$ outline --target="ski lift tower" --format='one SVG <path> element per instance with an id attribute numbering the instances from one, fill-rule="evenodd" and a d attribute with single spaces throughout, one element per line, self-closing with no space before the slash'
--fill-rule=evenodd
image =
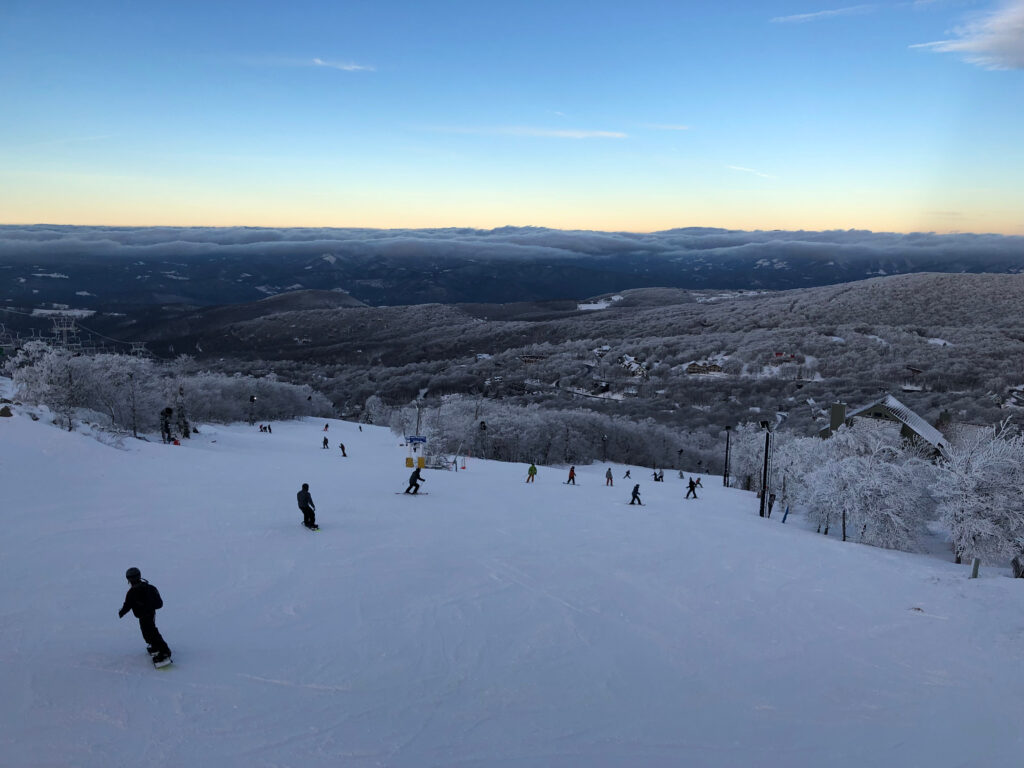
<path id="1" fill-rule="evenodd" d="M 52 331 L 56 345 L 64 349 L 68 349 L 72 347 L 80 346 L 77 327 L 73 318 L 65 316 L 56 316 L 52 319 L 53 325 Z"/>
<path id="2" fill-rule="evenodd" d="M 136 357 L 145 357 L 149 355 L 145 342 L 131 342 L 131 354 Z"/>

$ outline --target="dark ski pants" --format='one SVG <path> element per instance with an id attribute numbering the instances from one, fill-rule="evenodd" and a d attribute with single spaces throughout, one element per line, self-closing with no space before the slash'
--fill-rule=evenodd
<path id="1" fill-rule="evenodd" d="M 315 517 L 315 513 L 313 509 L 306 507 L 300 507 L 304 517 L 303 524 L 307 527 L 316 527 Z"/>
<path id="2" fill-rule="evenodd" d="M 689 488 L 685 497 L 686 499 L 690 498 L 691 493 L 694 499 L 698 498 L 694 488 Z"/>
<path id="3" fill-rule="evenodd" d="M 637 504 L 642 504 L 639 497 L 634 495 L 629 503 L 630 505 Z"/>
<path id="4" fill-rule="evenodd" d="M 156 651 L 170 655 L 171 651 L 162 637 L 155 624 L 155 614 L 139 617 L 139 622 L 142 635 L 146 643 Z"/>
<path id="5" fill-rule="evenodd" d="M 404 493 L 409 494 L 414 494 L 418 493 L 419 488 L 419 484 L 415 483 L 411 483 L 405 491 Z"/>

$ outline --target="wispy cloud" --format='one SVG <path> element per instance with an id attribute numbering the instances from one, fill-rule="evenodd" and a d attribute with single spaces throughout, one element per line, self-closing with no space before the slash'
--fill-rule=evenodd
<path id="1" fill-rule="evenodd" d="M 319 58 L 313 58 L 310 63 L 313 66 L 330 68 L 345 71 L 375 71 L 375 67 L 367 65 L 362 65 L 349 62 L 339 62 L 329 61 Z"/>
<path id="2" fill-rule="evenodd" d="M 726 168 L 736 171 L 750 174 L 765 178 L 776 178 L 773 176 L 751 168 L 733 165 L 727 165 Z"/>
<path id="3" fill-rule="evenodd" d="M 464 134 L 493 135 L 570 139 L 621 139 L 629 137 L 626 133 L 617 131 L 571 129 L 554 129 L 523 126 L 500 126 L 496 127 L 432 127 L 426 129 L 439 132 Z"/>
<path id="4" fill-rule="evenodd" d="M 689 125 L 675 124 L 646 124 L 642 127 L 652 130 L 669 131 L 686 131 L 690 129 Z"/>
<path id="5" fill-rule="evenodd" d="M 944 53 L 961 53 L 967 62 L 992 70 L 1024 69 L 1024 0 L 1012 0 L 999 9 L 954 30 L 956 37 L 952 39 L 912 45 L 911 48 L 921 48 Z"/>
<path id="6" fill-rule="evenodd" d="M 863 4 L 854 6 L 808 13 L 776 17 L 771 19 L 771 23 L 803 23 L 815 21 L 842 16 L 856 15 L 871 12 L 876 10 L 877 6 L 872 4 Z"/>

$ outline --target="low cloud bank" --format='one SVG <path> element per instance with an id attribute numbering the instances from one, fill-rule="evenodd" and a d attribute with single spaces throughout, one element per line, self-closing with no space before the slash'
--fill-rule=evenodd
<path id="1" fill-rule="evenodd" d="M 472 259 L 566 261 L 582 259 L 612 260 L 623 257 L 659 258 L 671 262 L 762 259 L 826 263 L 830 260 L 879 260 L 905 266 L 899 271 L 915 271 L 914 263 L 943 261 L 977 263 L 980 272 L 1024 267 L 1024 237 L 979 234 L 881 233 L 860 230 L 832 231 L 741 231 L 705 228 L 690 228 L 651 233 L 568 231 L 526 227 L 508 227 L 491 230 L 462 229 L 396 230 L 309 228 L 269 229 L 254 228 L 86 227 L 36 225 L 32 226 L 0 226 L 0 262 L 17 263 L 103 258 L 119 260 L 184 259 L 254 256 L 258 257 L 307 258 L 326 254 L 357 259 Z"/>

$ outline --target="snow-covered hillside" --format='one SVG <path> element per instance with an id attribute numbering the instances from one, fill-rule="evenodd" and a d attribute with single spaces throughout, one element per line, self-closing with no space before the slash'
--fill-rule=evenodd
<path id="1" fill-rule="evenodd" d="M 128 440 L 121 450 L 31 419 L 20 409 L 0 421 L 3 535 L 0 539 L 0 764 L 7 766 L 488 766 L 988 766 L 1020 763 L 1024 714 L 1024 584 L 990 571 L 972 582 L 966 565 L 839 542 L 777 519 L 760 520 L 755 499 L 706 476 L 700 500 L 684 501 L 685 484 L 673 475 L 656 485 L 640 467 L 631 469 L 647 507 L 628 507 L 631 484 L 615 466 L 615 488 L 604 487 L 604 466 L 578 467 L 579 487 L 565 486 L 566 470 L 542 467 L 535 485 L 524 484 L 526 466 L 472 461 L 464 472 L 427 472 L 426 497 L 405 497 L 405 449 L 384 429 L 330 422 L 330 450 L 321 450 L 323 421 L 277 423 L 269 436 L 250 426 L 209 427 L 180 447 Z M 165 602 L 157 623 L 174 652 L 175 665 L 157 672 L 149 662 L 134 618 L 117 619 L 132 564 L 161 589 Z M 302 481 L 310 484 L 321 532 L 304 531 L 294 497 Z"/>

